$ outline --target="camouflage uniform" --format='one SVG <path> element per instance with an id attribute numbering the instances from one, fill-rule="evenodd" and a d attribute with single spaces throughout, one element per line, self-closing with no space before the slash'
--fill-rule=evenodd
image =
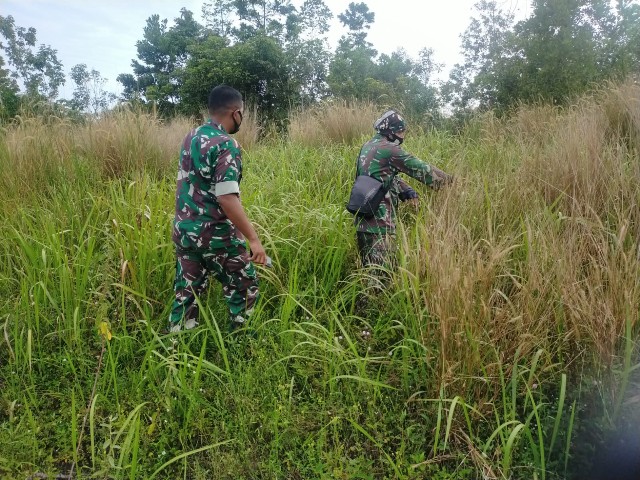
<path id="1" fill-rule="evenodd" d="M 388 191 L 373 217 L 367 218 L 356 215 L 354 221 L 357 232 L 357 242 L 362 265 L 366 267 L 376 267 L 393 268 L 394 253 L 395 219 L 398 200 L 404 201 L 418 197 L 417 193 L 405 182 L 396 175 L 400 173 L 404 173 L 435 189 L 439 188 L 445 182 L 450 181 L 451 177 L 442 171 L 422 161 L 403 150 L 398 142 L 392 141 L 387 137 L 396 137 L 395 133 L 405 129 L 404 121 L 396 112 L 388 112 L 373 126 L 380 132 L 363 146 L 357 159 L 356 176 L 367 175 L 381 181 Z"/>
<path id="2" fill-rule="evenodd" d="M 239 144 L 225 132 L 222 126 L 209 119 L 207 123 L 192 131 L 186 136 L 182 145 L 177 183 L 174 224 L 172 238 L 176 246 L 176 274 L 174 286 L 175 298 L 170 316 L 170 330 L 175 331 L 180 329 L 180 322 L 184 317 L 186 329 L 197 325 L 198 308 L 195 298 L 203 293 L 206 288 L 210 273 L 221 282 L 230 314 L 232 328 L 243 323 L 257 300 L 258 286 L 256 271 L 249 258 L 244 237 L 227 217 L 217 200 L 217 196 L 228 194 L 239 194 L 239 186 L 242 176 L 242 164 Z"/>

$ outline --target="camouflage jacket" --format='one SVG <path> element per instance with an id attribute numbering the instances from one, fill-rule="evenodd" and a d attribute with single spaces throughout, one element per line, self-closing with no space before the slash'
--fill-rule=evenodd
<path id="1" fill-rule="evenodd" d="M 181 149 L 175 204 L 175 215 L 172 238 L 175 244 L 180 248 L 190 250 L 205 250 L 218 249 L 245 243 L 244 238 L 234 225 L 227 217 L 217 201 L 217 196 L 227 194 L 239 194 L 239 186 L 242 176 L 242 164 L 239 144 L 227 134 L 221 125 L 209 120 L 207 123 L 193 130 L 185 137 Z"/>
<path id="2" fill-rule="evenodd" d="M 355 215 L 356 231 L 379 234 L 395 234 L 395 218 L 398 199 L 407 200 L 417 196 L 408 184 L 395 175 L 399 173 L 404 173 L 433 188 L 437 188 L 450 177 L 446 173 L 422 161 L 405 151 L 397 144 L 390 142 L 384 135 L 377 134 L 363 146 L 357 159 L 356 174 L 370 176 L 382 182 L 388 191 L 373 218 L 366 219 Z"/>

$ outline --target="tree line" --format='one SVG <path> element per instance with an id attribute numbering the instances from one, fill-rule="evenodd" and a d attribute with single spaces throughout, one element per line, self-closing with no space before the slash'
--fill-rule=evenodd
<path id="1" fill-rule="evenodd" d="M 283 123 L 291 109 L 315 104 L 327 99 L 367 100 L 401 107 L 410 117 L 439 121 L 445 116 L 459 117 L 491 109 L 501 114 L 524 102 L 545 101 L 559 106 L 603 81 L 621 79 L 640 72 L 640 3 L 634 0 L 532 0 L 530 16 L 515 23 L 513 14 L 501 8 L 498 1 L 478 0 L 468 27 L 461 37 L 462 63 L 455 65 L 446 81 L 435 80 L 442 66 L 434 61 L 434 50 L 425 46 L 414 59 L 402 49 L 389 53 L 378 52 L 368 40 L 368 32 L 376 17 L 364 2 L 353 2 L 337 17 L 345 30 L 333 52 L 326 37 L 333 14 L 323 0 L 306 0 L 297 8 L 290 0 L 205 0 L 198 20 L 191 11 L 183 7 L 171 23 L 157 15 L 150 16 L 136 45 L 137 55 L 131 64 L 132 70 L 116 77 L 123 88 L 119 101 L 154 110 L 164 117 L 200 114 L 211 85 L 227 83 L 236 87 L 257 110 L 262 120 Z M 82 64 L 72 67 L 70 77 L 75 86 L 72 99 L 57 99 L 59 88 L 66 80 L 62 64 L 52 46 L 36 45 L 36 29 L 17 26 L 12 16 L 0 18 L 0 118 L 7 120 L 18 114 L 22 105 L 43 103 L 76 113 L 99 113 L 114 104 L 115 96 L 104 88 L 106 81 L 99 72 Z"/>

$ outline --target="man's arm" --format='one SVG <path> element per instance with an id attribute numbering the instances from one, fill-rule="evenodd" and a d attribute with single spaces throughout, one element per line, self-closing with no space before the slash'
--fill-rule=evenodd
<path id="1" fill-rule="evenodd" d="M 400 200 L 404 202 L 411 199 L 418 198 L 417 192 L 408 184 L 404 180 L 399 177 L 395 177 L 394 181 L 394 185 L 392 187 L 397 193 Z"/>
<path id="2" fill-rule="evenodd" d="M 410 205 L 415 209 L 417 209 L 419 202 L 418 195 L 416 191 L 408 184 L 404 180 L 399 177 L 394 177 L 394 183 L 392 189 L 397 193 L 398 197 L 402 202 L 406 202 Z"/>
<path id="3" fill-rule="evenodd" d="M 436 167 L 432 165 L 431 168 L 431 173 L 434 180 L 434 188 L 439 188 L 440 186 L 447 185 L 452 183 L 454 178 L 452 175 L 448 174 Z"/>
<path id="4" fill-rule="evenodd" d="M 216 198 L 218 203 L 227 217 L 238 229 L 248 241 L 251 252 L 251 260 L 263 266 L 266 262 L 266 254 L 255 230 L 247 217 L 239 197 L 239 184 L 241 173 L 241 154 L 239 144 L 233 139 L 229 138 L 223 143 L 214 146 L 215 150 L 210 150 L 209 154 L 216 157 L 214 173 L 210 191 Z"/>
<path id="5" fill-rule="evenodd" d="M 233 193 L 217 196 L 217 201 L 227 217 L 240 231 L 245 237 L 249 243 L 251 254 L 250 259 L 257 264 L 262 265 L 266 264 L 266 253 L 260 241 L 256 232 L 248 218 L 241 203 L 238 195 Z"/>
<path id="6" fill-rule="evenodd" d="M 401 148 L 397 146 L 397 151 L 395 151 L 391 158 L 391 164 L 400 171 L 416 179 L 430 187 L 436 189 L 440 188 L 443 184 L 451 182 L 452 177 L 441 170 L 426 163 L 414 156 L 406 152 Z"/>

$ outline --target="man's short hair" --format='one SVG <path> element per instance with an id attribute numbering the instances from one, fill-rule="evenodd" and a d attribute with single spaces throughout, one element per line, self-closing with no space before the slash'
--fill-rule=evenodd
<path id="1" fill-rule="evenodd" d="M 208 110 L 212 113 L 216 113 L 223 110 L 236 108 L 242 104 L 242 96 L 240 92 L 234 88 L 227 85 L 219 85 L 212 89 L 208 98 Z"/>

